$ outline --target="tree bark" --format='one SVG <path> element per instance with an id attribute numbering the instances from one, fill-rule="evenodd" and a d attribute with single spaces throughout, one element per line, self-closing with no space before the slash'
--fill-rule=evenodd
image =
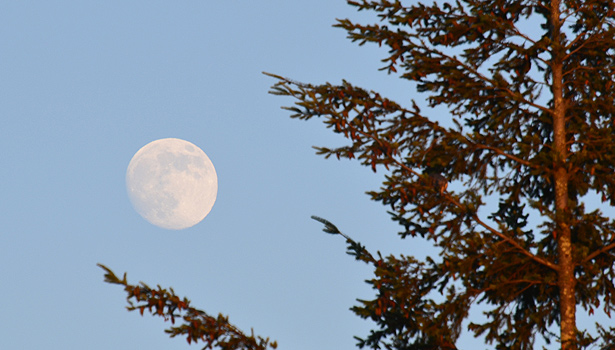
<path id="1" fill-rule="evenodd" d="M 560 34 L 561 23 L 560 16 L 560 0 L 551 0 L 552 39 L 552 71 L 553 83 L 552 87 L 553 95 L 553 129 L 554 175 L 558 266 L 558 281 L 560 300 L 560 333 L 563 350 L 576 350 L 576 309 L 574 264 L 572 258 L 571 232 L 569 219 L 570 213 L 568 202 L 569 198 L 568 185 L 569 180 L 567 162 L 568 154 L 566 140 L 566 105 L 564 97 L 563 76 L 563 44 Z"/>

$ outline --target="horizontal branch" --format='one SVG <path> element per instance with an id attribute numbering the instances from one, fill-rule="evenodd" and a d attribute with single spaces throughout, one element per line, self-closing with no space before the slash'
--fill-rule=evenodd
<path id="1" fill-rule="evenodd" d="M 498 148 L 490 146 L 479 144 L 474 142 L 466 137 L 466 140 L 471 143 L 472 146 L 482 149 L 485 149 L 493 151 L 497 154 L 505 157 L 523 165 L 525 165 L 529 167 L 535 167 L 530 162 L 505 152 Z"/>

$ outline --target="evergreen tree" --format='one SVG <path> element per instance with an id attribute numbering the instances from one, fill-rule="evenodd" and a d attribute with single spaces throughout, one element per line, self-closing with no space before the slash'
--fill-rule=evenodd
<path id="1" fill-rule="evenodd" d="M 359 347 L 395 349 L 454 349 L 466 320 L 469 330 L 496 349 L 532 349 L 537 336 L 564 349 L 611 348 L 615 342 L 615 328 L 597 326 L 598 334 L 592 334 L 575 319 L 577 305 L 591 314 L 600 307 L 609 317 L 615 306 L 615 221 L 598 209 L 586 209 L 587 198 L 600 197 L 603 206 L 615 207 L 615 3 L 611 0 L 460 0 L 454 3 L 412 4 L 384 0 L 347 2 L 359 10 L 369 10 L 379 15 L 380 23 L 364 25 L 341 19 L 335 26 L 345 29 L 352 41 L 388 46 L 383 69 L 415 83 L 419 92 L 427 95 L 428 106 L 424 112 L 414 101 L 407 108 L 375 92 L 344 82 L 340 84 L 305 84 L 272 74 L 278 81 L 272 88 L 272 93 L 296 98 L 292 117 L 302 119 L 321 117 L 326 126 L 349 139 L 347 145 L 336 148 L 318 147 L 318 154 L 358 160 L 373 170 L 386 170 L 382 188 L 369 194 L 389 208 L 392 219 L 399 223 L 401 238 L 426 237 L 440 252 L 422 262 L 410 255 L 381 257 L 373 254 L 325 219 L 313 217 L 325 225 L 324 232 L 345 237 L 350 255 L 374 267 L 374 277 L 367 282 L 377 291 L 374 300 L 362 300 L 352 311 L 375 322 L 377 328 L 359 342 Z M 206 348 L 237 349 L 264 349 L 277 346 L 268 339 L 242 333 L 223 316 L 212 317 L 166 289 L 130 284 L 103 266 L 106 282 L 125 286 L 130 309 L 161 316 L 173 322 L 181 316 L 182 324 L 166 330 L 171 336 L 186 335 L 188 342 L 205 341 Z M 470 310 L 478 305 L 485 311 L 486 321 L 468 320 Z M 432 107 L 448 107 L 449 116 L 435 115 Z M 491 200 L 499 201 L 495 209 L 485 203 Z"/>
<path id="2" fill-rule="evenodd" d="M 375 267 L 375 278 L 370 281 L 378 295 L 353 309 L 359 316 L 374 320 L 379 327 L 359 343 L 361 347 L 400 349 L 453 349 L 472 306 L 480 304 L 487 308 L 485 322 L 470 320 L 469 329 L 500 349 L 532 349 L 536 335 L 561 342 L 561 349 L 574 349 L 600 343 L 605 347 L 614 345 L 614 329 L 599 329 L 599 339 L 595 339 L 575 321 L 577 304 L 592 313 L 599 306 L 609 315 L 614 305 L 615 221 L 598 209 L 586 210 L 585 201 L 596 194 L 606 206 L 615 206 L 615 2 L 608 0 L 471 0 L 415 5 L 386 0 L 374 1 L 347 1 L 350 5 L 377 13 L 381 23 L 364 25 L 340 19 L 336 26 L 345 29 L 352 41 L 388 46 L 383 69 L 416 83 L 418 92 L 427 94 L 428 110 L 423 111 L 414 102 L 408 107 L 350 83 L 313 85 L 300 83 L 278 76 L 271 93 L 295 97 L 292 117 L 302 119 L 321 117 L 326 126 L 348 138 L 348 145 L 337 148 L 318 147 L 318 154 L 356 159 L 375 171 L 381 166 L 387 169 L 383 186 L 370 197 L 389 207 L 393 219 L 401 225 L 401 237 L 427 237 L 441 252 L 421 263 L 411 256 L 375 258 L 358 248 L 350 252 Z M 440 124 L 431 107 L 447 106 L 447 127 Z M 500 201 L 495 210 L 485 205 L 488 198 Z M 559 334 L 552 334 L 553 326 L 559 326 Z"/>

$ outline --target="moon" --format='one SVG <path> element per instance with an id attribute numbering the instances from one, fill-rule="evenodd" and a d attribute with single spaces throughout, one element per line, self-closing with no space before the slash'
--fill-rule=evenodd
<path id="1" fill-rule="evenodd" d="M 134 208 L 142 217 L 152 224 L 165 229 L 180 230 L 194 226 L 204 219 L 212 209 L 217 196 L 218 183 L 216 171 L 209 157 L 198 147 L 190 142 L 175 138 L 164 138 L 149 143 L 137 151 L 129 163 L 126 174 L 126 185 L 128 194 Z"/>

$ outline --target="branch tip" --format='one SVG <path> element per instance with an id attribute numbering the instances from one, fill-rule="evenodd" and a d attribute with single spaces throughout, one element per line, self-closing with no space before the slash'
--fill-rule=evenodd
<path id="1" fill-rule="evenodd" d="M 325 225 L 323 231 L 330 234 L 341 234 L 341 231 L 333 224 L 327 220 L 317 216 L 312 215 L 311 217 L 312 219 L 320 222 Z"/>

